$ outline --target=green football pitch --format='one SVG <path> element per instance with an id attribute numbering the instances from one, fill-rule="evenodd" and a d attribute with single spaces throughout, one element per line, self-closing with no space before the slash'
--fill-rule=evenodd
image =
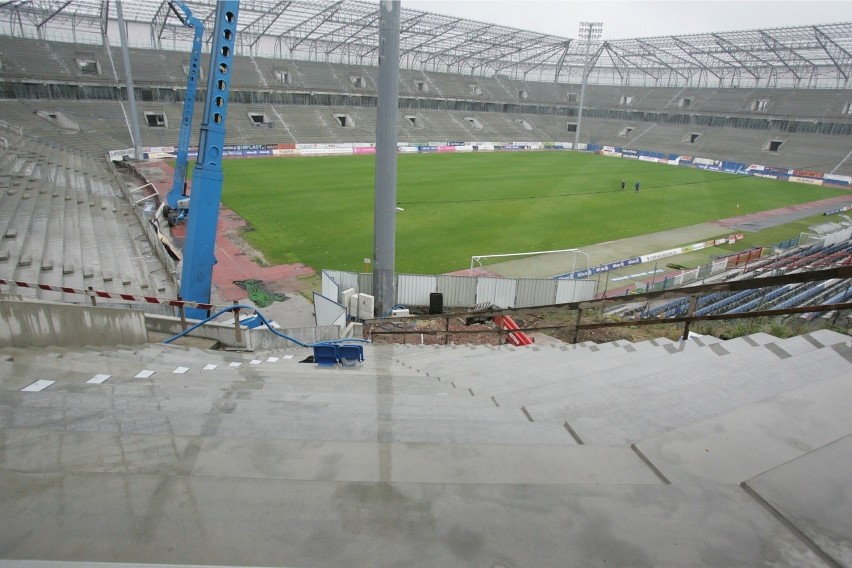
<path id="1" fill-rule="evenodd" d="M 396 215 L 396 272 L 430 274 L 468 268 L 471 256 L 572 248 L 755 212 L 848 194 L 843 190 L 595 155 L 556 151 L 542 152 L 398 155 L 397 202 L 402 211 Z M 373 256 L 374 156 L 225 160 L 223 203 L 244 218 L 252 228 L 244 237 L 274 264 L 300 262 L 317 269 L 363 270 L 365 258 Z M 632 190 L 636 180 L 641 183 L 638 195 Z"/>

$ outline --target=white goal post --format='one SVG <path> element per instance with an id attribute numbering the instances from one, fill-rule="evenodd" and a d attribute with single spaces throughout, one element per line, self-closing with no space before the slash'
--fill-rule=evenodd
<path id="1" fill-rule="evenodd" d="M 542 251 L 534 251 L 518 253 L 509 253 L 485 255 L 475 255 L 471 256 L 470 271 L 473 276 L 474 265 L 478 265 L 481 276 L 482 264 L 482 260 L 487 259 L 518 257 L 526 257 L 562 253 L 572 253 L 570 261 L 570 272 L 573 273 L 578 270 L 577 261 L 578 255 L 581 255 L 582 266 L 578 269 L 584 269 L 588 268 L 589 262 L 588 254 L 576 248 L 563 249 Z"/>

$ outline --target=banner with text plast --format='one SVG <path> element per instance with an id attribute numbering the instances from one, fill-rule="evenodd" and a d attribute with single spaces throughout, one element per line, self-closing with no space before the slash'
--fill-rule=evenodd
<path id="1" fill-rule="evenodd" d="M 337 155 L 351 155 L 353 152 L 353 148 L 349 147 L 333 147 L 311 148 L 300 148 L 299 149 L 301 156 L 314 156 Z"/>
<path id="2" fill-rule="evenodd" d="M 594 275 L 641 263 L 640 257 L 634 257 L 629 259 L 625 259 L 596 266 L 574 272 L 557 275 L 552 277 L 554 279 L 578 279 L 587 278 Z"/>

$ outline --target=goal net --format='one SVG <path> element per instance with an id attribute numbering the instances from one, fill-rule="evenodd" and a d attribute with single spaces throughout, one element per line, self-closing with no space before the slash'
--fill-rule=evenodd
<path id="1" fill-rule="evenodd" d="M 506 276 L 522 276 L 538 278 L 559 276 L 570 277 L 576 272 L 587 269 L 589 265 L 589 256 L 578 248 L 553 250 L 524 252 L 520 253 L 507 253 L 471 256 L 470 274 L 474 276 L 481 276 L 486 271 L 485 267 L 496 268 L 497 266 L 504 267 L 511 273 Z"/>

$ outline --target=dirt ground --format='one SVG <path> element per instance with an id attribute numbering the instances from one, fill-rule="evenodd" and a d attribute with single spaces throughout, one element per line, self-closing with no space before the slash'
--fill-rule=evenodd
<path id="1" fill-rule="evenodd" d="M 467 325 L 463 319 L 456 317 L 449 317 L 445 320 L 424 320 L 413 317 L 409 318 L 386 319 L 379 323 L 364 324 L 364 337 L 369 339 L 378 344 L 417 344 L 440 345 L 452 344 L 457 345 L 465 344 L 478 345 L 500 345 L 506 343 L 505 336 L 492 322 L 474 323 Z"/>
<path id="2" fill-rule="evenodd" d="M 412 317 L 385 321 L 380 324 L 369 324 L 364 326 L 364 337 L 378 344 L 395 343 L 399 344 L 458 345 L 506 345 L 506 332 L 497 328 L 490 319 L 468 325 L 462 317 L 450 317 L 445 321 L 441 319 L 419 319 Z M 692 324 L 689 331 L 702 335 L 708 335 L 724 340 L 762 332 L 781 338 L 798 335 L 822 328 L 827 328 L 852 336 L 852 313 L 844 312 L 834 319 L 821 319 L 810 321 L 797 317 L 732 320 L 724 322 L 697 322 Z M 675 341 L 681 339 L 684 328 L 683 323 L 671 324 L 660 323 L 633 327 L 617 327 L 582 330 L 577 335 L 576 343 L 589 342 L 604 343 L 616 340 L 626 340 L 634 343 L 659 338 L 665 338 Z M 520 328 L 528 334 L 538 338 L 539 343 L 556 341 L 570 344 L 574 343 L 576 311 L 563 314 L 527 314 L 513 317 Z M 581 323 L 597 323 L 615 320 L 606 315 L 597 313 L 584 313 Z"/>

